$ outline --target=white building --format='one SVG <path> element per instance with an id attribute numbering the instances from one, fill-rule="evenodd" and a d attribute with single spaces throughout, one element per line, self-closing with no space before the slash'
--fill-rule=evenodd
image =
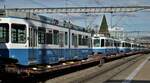
<path id="1" fill-rule="evenodd" d="M 121 27 L 112 27 L 114 28 L 109 28 L 109 32 L 111 37 L 118 39 L 124 40 L 125 36 L 124 29 Z"/>

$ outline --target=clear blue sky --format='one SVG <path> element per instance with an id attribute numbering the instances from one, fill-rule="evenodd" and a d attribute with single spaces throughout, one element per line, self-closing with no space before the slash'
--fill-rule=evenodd
<path id="1" fill-rule="evenodd" d="M 76 7 L 80 6 L 84 7 L 91 6 L 100 6 L 98 7 L 107 6 L 122 6 L 139 5 L 150 5 L 150 0 L 0 0 L 0 7 L 2 8 L 4 4 L 5 4 L 7 8 L 24 8 L 39 7 L 37 8 L 44 7 L 67 7 L 71 6 Z M 131 30 L 134 31 L 150 31 L 150 12 L 138 12 L 134 13 L 123 13 L 113 14 L 112 19 L 112 25 L 122 27 L 126 30 L 131 31 Z M 68 19 L 75 24 L 82 26 L 86 26 L 91 25 L 92 27 L 96 25 L 100 25 L 100 24 L 102 17 L 103 14 L 92 15 L 90 16 L 86 14 L 72 14 L 66 15 L 62 14 L 58 14 L 56 15 L 52 14 L 47 16 L 53 17 L 52 16 L 58 19 Z M 111 22 L 111 19 L 110 21 L 111 16 L 110 14 L 106 14 L 107 21 L 109 26 Z"/>

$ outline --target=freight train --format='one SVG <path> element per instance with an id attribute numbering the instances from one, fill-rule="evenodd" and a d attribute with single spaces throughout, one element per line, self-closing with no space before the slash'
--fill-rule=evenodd
<path id="1" fill-rule="evenodd" d="M 78 26 L 72 24 L 72 23 L 64 21 L 59 21 L 55 19 L 49 18 L 46 17 L 33 14 L 21 14 L 20 16 L 15 13 L 15 15 L 12 15 L 12 13 L 9 14 L 3 17 L 0 17 L 0 55 L 1 59 L 8 58 L 18 60 L 18 64 L 25 65 L 46 64 L 53 64 L 58 63 L 61 61 L 76 60 L 80 60 L 87 59 L 89 54 L 90 55 L 94 53 L 102 54 L 106 56 L 113 55 L 111 54 L 125 53 L 133 51 L 137 51 L 140 50 L 140 46 L 137 46 L 137 44 L 131 43 L 124 41 L 122 41 L 111 38 L 99 36 L 94 36 L 92 37 L 91 31 L 89 31 L 85 29 Z M 0 60 L 0 63 L 4 63 L 4 60 Z"/>

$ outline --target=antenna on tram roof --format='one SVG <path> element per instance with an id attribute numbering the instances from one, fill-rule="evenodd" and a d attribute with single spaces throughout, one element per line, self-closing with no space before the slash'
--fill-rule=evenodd
<path id="1" fill-rule="evenodd" d="M 6 7 L 5 1 L 7 0 L 0 0 L 1 4 L 2 2 L 3 8 L 5 11 Z"/>
<path id="2" fill-rule="evenodd" d="M 4 16 L 6 12 L 6 9 L 5 0 L 0 0 L 0 2 L 1 2 L 3 6 L 0 11 L 0 16 Z"/>

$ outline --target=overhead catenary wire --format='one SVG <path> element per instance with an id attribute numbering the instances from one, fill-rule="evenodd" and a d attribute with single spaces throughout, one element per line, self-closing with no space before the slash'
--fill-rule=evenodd
<path id="1" fill-rule="evenodd" d="M 29 1 L 33 4 L 35 4 L 39 6 L 46 7 L 50 7 L 40 2 L 37 1 L 39 0 L 31 0 Z"/>

